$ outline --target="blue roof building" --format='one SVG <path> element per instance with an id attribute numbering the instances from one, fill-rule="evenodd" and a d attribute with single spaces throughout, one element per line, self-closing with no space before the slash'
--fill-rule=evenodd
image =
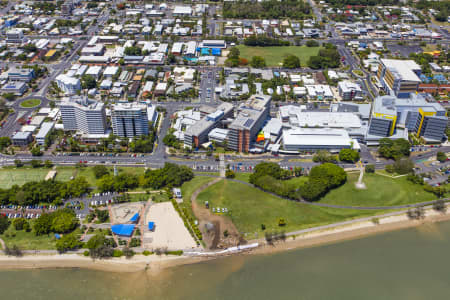
<path id="1" fill-rule="evenodd" d="M 116 225 L 112 225 L 111 228 L 112 232 L 117 235 L 122 236 L 131 237 L 135 227 L 135 224 L 118 224 Z"/>

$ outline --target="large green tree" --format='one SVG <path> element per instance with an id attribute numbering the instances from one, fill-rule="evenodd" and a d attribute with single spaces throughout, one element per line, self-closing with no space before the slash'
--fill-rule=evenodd
<path id="1" fill-rule="evenodd" d="M 92 170 L 93 170 L 94 176 L 98 179 L 104 176 L 105 175 L 109 174 L 109 171 L 107 167 L 103 165 L 95 165 Z"/>
<path id="2" fill-rule="evenodd" d="M 57 233 L 65 233 L 73 231 L 77 226 L 78 224 L 78 220 L 75 216 L 74 212 L 72 210 L 66 209 L 61 209 L 63 210 L 58 210 L 52 213 L 51 215 L 52 219 L 51 226 L 51 231 Z"/>
<path id="3" fill-rule="evenodd" d="M 270 176 L 274 178 L 275 179 L 281 179 L 283 169 L 282 171 L 281 167 L 277 164 L 272 162 L 262 162 L 258 164 L 257 164 L 254 169 L 252 174 L 250 176 L 250 183 L 254 184 L 259 177 L 266 176 Z"/>
<path id="4" fill-rule="evenodd" d="M 330 163 L 325 163 L 318 166 L 314 166 L 311 170 L 309 176 L 308 182 L 302 187 L 300 192 L 302 197 L 308 201 L 312 201 L 317 200 L 331 189 L 335 188 L 345 183 L 347 179 L 347 175 L 345 171 L 340 167 L 334 164 Z"/>
<path id="5" fill-rule="evenodd" d="M 264 58 L 260 56 L 253 56 L 250 62 L 250 65 L 255 68 L 262 68 L 266 66 L 266 62 Z"/>
<path id="6" fill-rule="evenodd" d="M 8 228 L 10 224 L 10 223 L 9 219 L 5 216 L 4 215 L 0 215 L 0 234 L 3 234 Z"/>
<path id="7" fill-rule="evenodd" d="M 392 140 L 388 138 L 384 138 L 379 140 L 379 148 L 378 153 L 382 156 L 386 158 L 391 158 L 396 159 L 400 158 L 404 156 L 408 157 L 410 153 L 410 149 L 411 145 L 408 140 L 404 139 L 402 139 Z"/>
<path id="8" fill-rule="evenodd" d="M 71 250 L 74 250 L 81 247 L 83 244 L 77 237 L 75 234 L 71 233 L 72 234 L 66 234 L 58 240 L 56 242 L 56 249 L 61 253 Z"/>
<path id="9" fill-rule="evenodd" d="M 300 65 L 300 60 L 297 56 L 293 55 L 289 55 L 284 58 L 282 63 L 284 68 L 294 69 L 295 68 L 300 68 L 301 64 Z"/>
<path id="10" fill-rule="evenodd" d="M 358 151 L 351 149 L 341 149 L 339 153 L 339 159 L 340 161 L 351 162 L 355 162 L 359 160 L 360 159 L 360 155 Z"/>

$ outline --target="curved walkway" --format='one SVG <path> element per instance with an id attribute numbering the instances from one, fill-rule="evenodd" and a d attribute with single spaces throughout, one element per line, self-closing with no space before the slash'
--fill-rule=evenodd
<path id="1" fill-rule="evenodd" d="M 450 200 L 450 198 L 446 198 L 440 199 L 424 202 L 410 204 L 391 206 L 377 206 L 373 207 L 369 206 L 357 206 L 341 205 L 322 203 L 314 202 L 310 202 L 303 200 L 292 199 L 285 197 L 279 195 L 269 191 L 264 190 L 248 182 L 236 179 L 226 179 L 228 180 L 244 184 L 251 187 L 256 188 L 262 191 L 270 194 L 276 197 L 283 199 L 302 203 L 315 206 L 331 208 L 351 209 L 360 210 L 389 210 L 404 209 L 418 207 L 427 205 L 431 205 L 436 202 L 442 200 L 446 201 Z M 195 174 L 198 176 L 203 176 L 210 177 L 219 178 L 219 176 L 207 174 Z"/>

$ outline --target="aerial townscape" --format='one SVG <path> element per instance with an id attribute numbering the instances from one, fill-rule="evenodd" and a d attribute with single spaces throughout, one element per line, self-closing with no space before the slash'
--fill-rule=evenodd
<path id="1" fill-rule="evenodd" d="M 278 252 L 447 220 L 447 202 L 450 198 L 449 126 L 450 94 L 450 1 L 407 0 L 240 0 L 208 1 L 40 0 L 32 1 L 0 0 L 0 214 L 0 268 L 81 267 L 119 271 L 154 270 L 229 256 Z"/>

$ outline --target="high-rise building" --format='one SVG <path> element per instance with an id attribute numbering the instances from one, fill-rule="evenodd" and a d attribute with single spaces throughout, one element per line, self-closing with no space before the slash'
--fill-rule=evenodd
<path id="1" fill-rule="evenodd" d="M 382 59 L 381 58 L 378 70 L 377 76 L 383 88 L 393 96 L 394 95 L 400 98 L 408 98 L 410 94 L 416 92 L 421 81 L 419 77 L 421 73 L 421 67 L 412 60 L 404 60 Z"/>
<path id="2" fill-rule="evenodd" d="M 448 119 L 446 115 L 446 111 L 438 102 L 428 101 L 421 95 L 412 94 L 410 98 L 402 99 L 391 96 L 382 96 L 375 99 L 373 105 L 373 109 L 368 132 L 369 135 L 384 137 L 389 137 L 393 135 L 397 127 L 403 129 L 407 129 L 409 133 L 413 133 L 418 137 L 423 137 L 426 141 L 433 142 L 440 142 L 444 136 L 447 125 Z"/>
<path id="3" fill-rule="evenodd" d="M 270 110 L 271 96 L 267 95 L 252 95 L 249 100 L 239 106 L 236 118 L 229 126 L 228 148 L 235 151 L 244 152 L 249 152 L 251 144 L 255 142 L 257 133 L 262 127 L 269 115 Z"/>
<path id="4" fill-rule="evenodd" d="M 118 136 L 132 138 L 138 136 L 144 135 L 148 135 L 149 131 L 149 128 L 147 112 L 147 107 L 145 104 L 129 103 L 120 103 L 112 106 L 111 113 L 111 122 L 112 120 L 113 133 Z"/>
<path id="5" fill-rule="evenodd" d="M 105 108 L 103 103 L 89 99 L 85 96 L 81 96 L 79 97 L 73 97 L 65 99 L 60 103 L 60 107 L 61 115 L 64 127 L 64 130 L 68 130 L 79 131 L 85 134 L 104 134 L 107 126 Z"/>

